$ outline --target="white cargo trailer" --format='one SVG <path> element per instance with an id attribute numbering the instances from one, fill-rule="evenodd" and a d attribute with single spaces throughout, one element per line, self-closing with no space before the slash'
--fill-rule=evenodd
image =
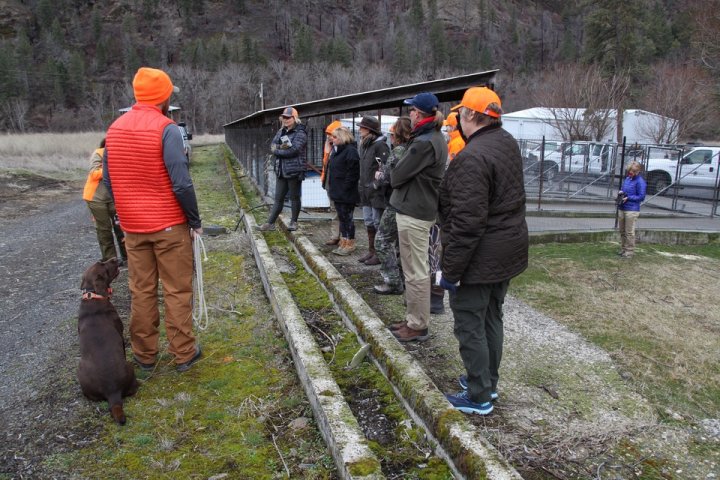
<path id="1" fill-rule="evenodd" d="M 502 116 L 503 127 L 517 139 L 526 140 L 539 140 L 544 136 L 546 140 L 561 141 L 565 140 L 555 126 L 555 116 L 550 108 L 535 107 L 529 109 L 508 113 Z M 676 120 L 643 110 L 635 109 L 628 109 L 623 112 L 623 135 L 627 140 L 627 144 L 654 144 L 658 143 L 652 135 L 653 131 L 657 130 L 660 125 L 673 124 Z M 599 141 L 612 142 L 617 142 L 616 123 L 616 110 L 611 110 L 610 115 L 611 122 L 606 135 Z M 562 118 L 583 119 L 586 109 L 554 109 L 563 111 L 556 116 Z M 676 134 L 674 138 L 668 139 L 662 143 L 676 143 Z"/>

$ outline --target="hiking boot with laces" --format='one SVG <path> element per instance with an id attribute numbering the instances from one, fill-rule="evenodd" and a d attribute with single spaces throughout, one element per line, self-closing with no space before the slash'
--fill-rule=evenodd
<path id="1" fill-rule="evenodd" d="M 393 335 L 401 342 L 407 342 L 416 341 L 423 342 L 429 338 L 428 329 L 416 330 L 409 327 L 405 324 L 397 329 L 392 331 Z"/>

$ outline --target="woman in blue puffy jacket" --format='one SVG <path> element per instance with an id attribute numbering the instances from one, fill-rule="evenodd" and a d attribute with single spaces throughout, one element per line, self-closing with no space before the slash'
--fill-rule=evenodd
<path id="1" fill-rule="evenodd" d="M 635 243 L 635 230 L 636 222 L 639 217 L 641 204 L 645 198 L 647 185 L 645 180 L 640 174 L 642 167 L 638 162 L 631 162 L 627 169 L 627 175 L 623 182 L 621 190 L 618 193 L 618 198 L 622 198 L 618 206 L 619 222 L 619 228 L 621 236 L 621 250 L 618 254 L 624 258 L 630 258 L 634 255 Z"/>

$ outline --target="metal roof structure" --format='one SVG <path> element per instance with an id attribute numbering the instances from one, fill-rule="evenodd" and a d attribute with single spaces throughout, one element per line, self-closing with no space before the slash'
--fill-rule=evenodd
<path id="1" fill-rule="evenodd" d="M 434 93 L 441 103 L 446 102 L 459 101 L 467 88 L 474 86 L 486 86 L 493 88 L 496 74 L 498 69 L 459 76 L 357 93 L 296 104 L 291 105 L 299 111 L 301 119 L 351 112 L 388 109 L 402 107 L 404 99 L 410 98 L 419 93 L 428 91 Z M 224 125 L 225 128 L 243 128 L 257 127 L 275 122 L 282 111 L 288 105 L 283 105 L 259 111 L 247 116 Z"/>

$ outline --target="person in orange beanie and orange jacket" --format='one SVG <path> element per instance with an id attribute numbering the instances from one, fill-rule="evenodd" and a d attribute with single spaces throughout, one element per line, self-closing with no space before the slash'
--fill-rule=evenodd
<path id="1" fill-rule="evenodd" d="M 342 124 L 339 120 L 335 120 L 328 125 L 325 130 L 326 138 L 324 146 L 324 150 L 321 177 L 321 184 L 326 193 L 330 191 L 328 170 L 329 160 L 335 149 L 332 140 L 332 135 L 334 130 L 342 126 Z M 328 197 L 331 211 L 335 213 L 331 221 L 331 238 L 324 244 L 330 246 L 339 244 L 340 238 L 340 225 L 334 203 L 330 198 L 328 193 Z"/>
<path id="2" fill-rule="evenodd" d="M 105 139 L 103 138 L 98 149 L 94 151 L 91 157 L 91 165 L 83 192 L 83 198 L 86 202 L 94 220 L 96 233 L 102 256 L 101 261 L 117 258 L 121 266 L 126 264 L 127 255 L 124 243 L 124 234 L 119 225 L 115 222 L 116 212 L 114 203 L 105 185 L 101 182 L 103 174 L 102 165 L 105 143 Z M 118 255 L 114 239 L 117 239 L 120 256 Z"/>
<path id="3" fill-rule="evenodd" d="M 144 370 L 154 370 L 158 358 L 159 320 L 158 281 L 162 282 L 165 311 L 165 323 L 169 353 L 173 355 L 177 371 L 185 372 L 201 357 L 201 350 L 192 332 L 193 288 L 193 242 L 202 232 L 199 210 L 180 131 L 168 115 L 171 94 L 178 91 L 165 71 L 141 66 L 133 80 L 133 89 L 136 102 L 130 110 L 119 117 L 108 129 L 103 164 L 103 179 L 114 199 L 120 223 L 126 235 L 131 301 L 130 337 L 135 362 Z"/>

